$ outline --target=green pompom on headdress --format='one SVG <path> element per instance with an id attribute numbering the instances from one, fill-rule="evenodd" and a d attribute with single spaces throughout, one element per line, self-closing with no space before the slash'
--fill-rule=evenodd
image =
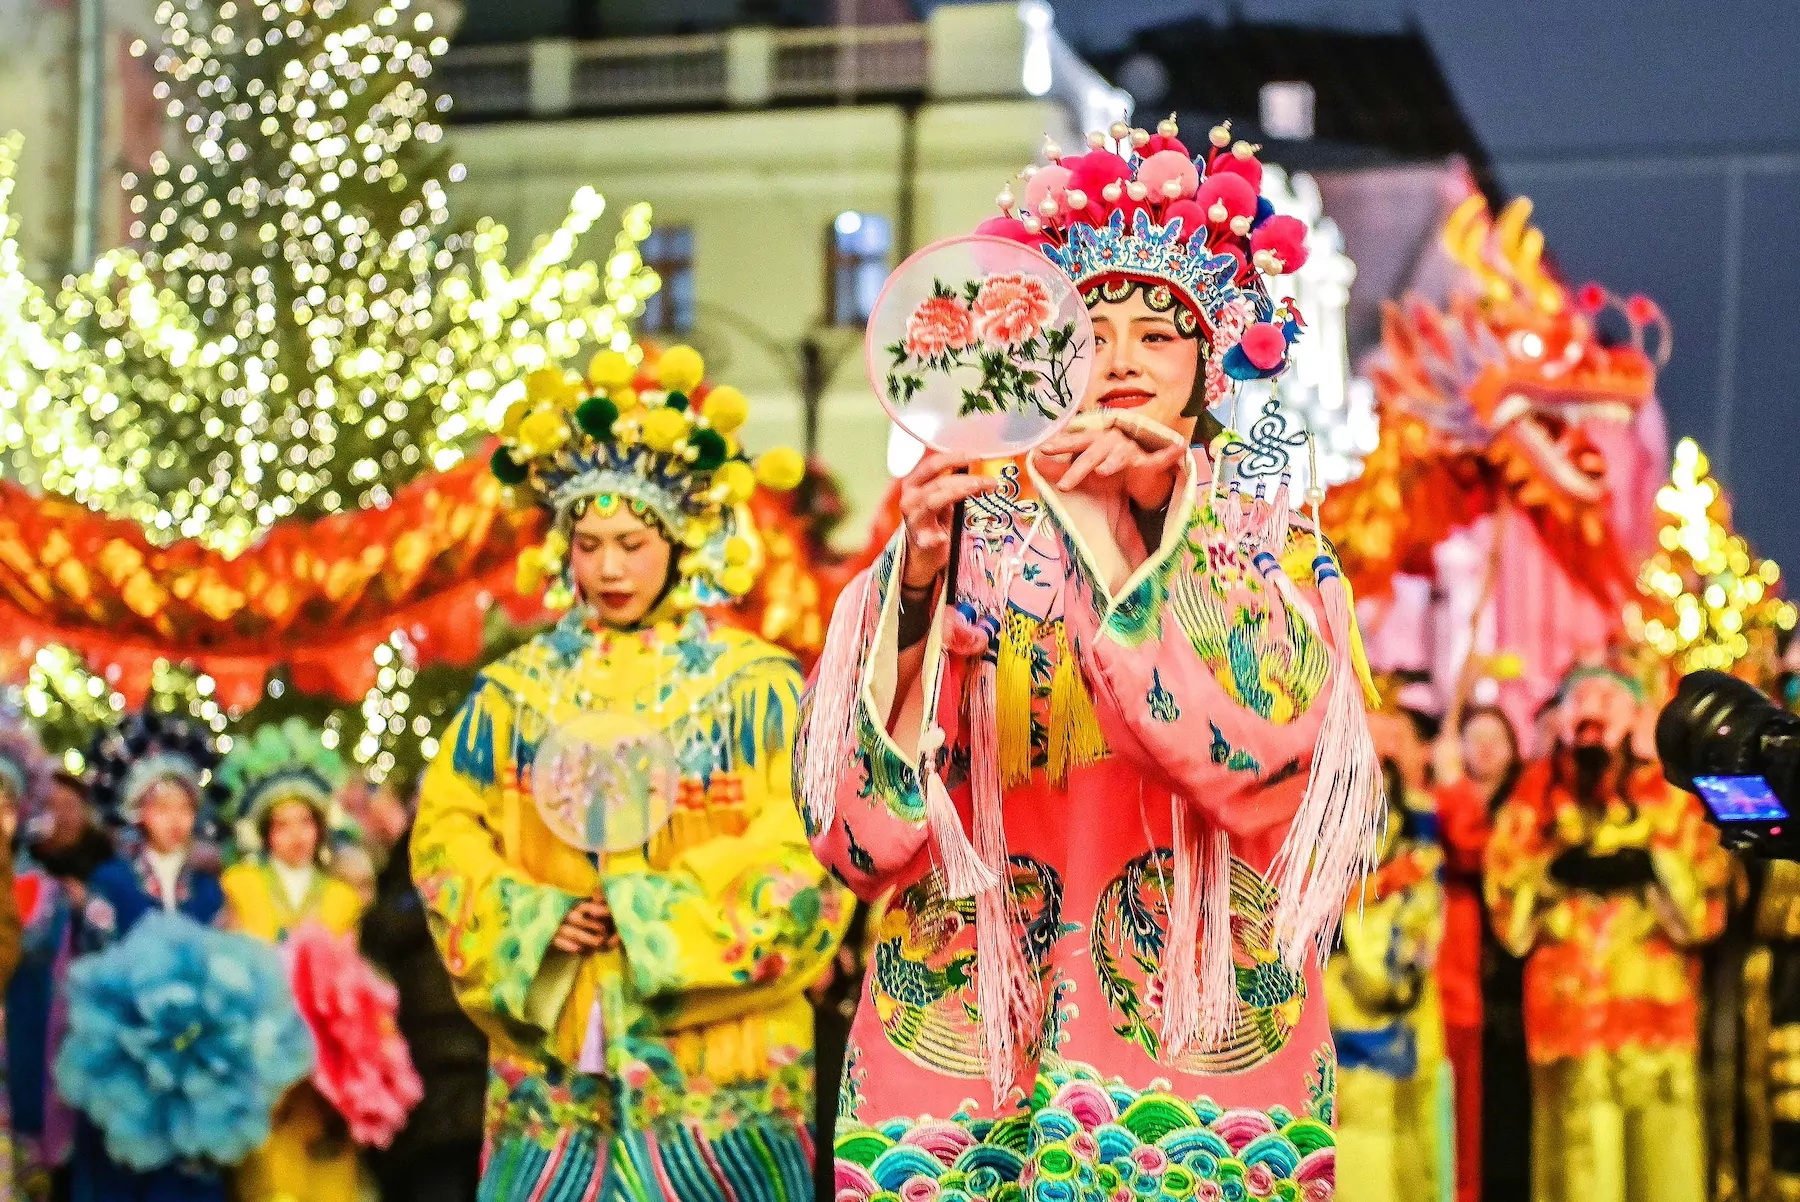
<path id="1" fill-rule="evenodd" d="M 274 805 L 290 800 L 306 802 L 320 815 L 322 828 L 329 829 L 334 795 L 347 779 L 348 770 L 341 756 L 324 742 L 322 734 L 300 718 L 290 718 L 283 722 L 260 727 L 253 735 L 238 741 L 220 764 L 216 779 L 228 796 L 222 816 L 228 824 L 259 821 Z"/>

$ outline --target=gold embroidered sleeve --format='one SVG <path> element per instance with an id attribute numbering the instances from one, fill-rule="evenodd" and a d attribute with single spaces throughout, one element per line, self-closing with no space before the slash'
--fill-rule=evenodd
<path id="1" fill-rule="evenodd" d="M 634 865 L 617 856 L 609 860 L 605 889 L 623 944 L 632 987 L 640 998 L 676 998 L 671 1025 L 686 1026 L 759 1009 L 798 993 L 824 973 L 835 955 L 852 911 L 847 891 L 827 875 L 812 852 L 791 794 L 790 760 L 798 706 L 798 671 L 785 664 L 781 670 L 751 672 L 733 687 L 734 727 L 755 745 L 739 747 L 738 770 L 727 780 L 715 778 L 714 796 L 727 786 L 743 791 L 741 805 L 710 804 L 701 824 L 711 823 L 659 863 L 656 848 Z"/>
<path id="2" fill-rule="evenodd" d="M 501 854 L 506 806 L 521 805 L 512 751 L 512 700 L 500 687 L 484 679 L 453 721 L 440 753 L 425 773 L 411 845 L 413 874 L 426 907 L 428 921 L 463 1008 L 478 1025 L 522 1044 L 536 1044 L 554 1027 L 574 980 L 574 960 L 551 952 L 551 943 L 564 918 L 580 898 L 530 878 Z"/>

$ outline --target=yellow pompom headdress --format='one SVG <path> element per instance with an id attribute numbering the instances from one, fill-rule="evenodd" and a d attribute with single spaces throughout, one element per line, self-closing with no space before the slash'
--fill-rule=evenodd
<path id="1" fill-rule="evenodd" d="M 628 353 L 608 349 L 595 355 L 584 378 L 550 367 L 533 372 L 525 379 L 526 397 L 509 409 L 490 465 L 502 483 L 529 488 L 535 501 L 555 515 L 555 526 L 544 544 L 520 557 L 520 591 L 532 592 L 565 570 L 569 527 L 592 505 L 607 513 L 622 505 L 659 526 L 678 547 L 680 581 L 671 598 L 681 608 L 717 604 L 744 595 L 753 587 L 758 560 L 753 525 L 743 509 L 758 484 L 784 491 L 798 485 L 805 467 L 798 453 L 785 447 L 768 451 L 752 465 L 735 438 L 748 416 L 748 400 L 735 387 L 705 385 L 703 359 L 692 347 L 676 346 L 663 353 L 648 370 L 640 370 Z"/>

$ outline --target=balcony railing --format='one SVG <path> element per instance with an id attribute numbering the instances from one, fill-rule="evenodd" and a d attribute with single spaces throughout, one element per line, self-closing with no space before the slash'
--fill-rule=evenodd
<path id="1" fill-rule="evenodd" d="M 921 92 L 926 88 L 929 63 L 928 42 L 923 24 L 791 31 L 776 35 L 771 92 L 781 99 L 813 99 Z"/>
<path id="2" fill-rule="evenodd" d="M 583 42 L 576 44 L 571 99 L 573 110 L 585 113 L 632 109 L 700 107 L 718 103 L 725 93 L 727 82 L 726 38 L 721 35 L 692 36 Z"/>
<path id="3" fill-rule="evenodd" d="M 455 116 L 465 120 L 480 120 L 516 116 L 530 111 L 531 67 L 529 48 L 520 44 L 453 48 L 440 60 L 441 85 L 451 94 Z"/>
<path id="4" fill-rule="evenodd" d="M 722 34 L 453 48 L 442 60 L 443 85 L 453 98 L 456 117 L 473 120 L 690 108 L 752 107 L 775 102 L 832 101 L 922 93 L 927 89 L 930 53 L 925 25 L 907 25 L 787 30 L 737 30 Z"/>

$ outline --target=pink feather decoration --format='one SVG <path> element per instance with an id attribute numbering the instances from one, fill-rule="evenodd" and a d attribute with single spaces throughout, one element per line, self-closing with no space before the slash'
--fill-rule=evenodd
<path id="1" fill-rule="evenodd" d="M 317 1052 L 311 1084 L 344 1118 L 355 1143 L 385 1149 L 405 1125 L 408 1115 L 423 1097 L 423 1086 L 396 1023 L 398 991 L 360 955 L 351 935 L 338 936 L 311 921 L 294 930 L 282 947 L 294 996 L 301 1015 L 313 1036 Z"/>

